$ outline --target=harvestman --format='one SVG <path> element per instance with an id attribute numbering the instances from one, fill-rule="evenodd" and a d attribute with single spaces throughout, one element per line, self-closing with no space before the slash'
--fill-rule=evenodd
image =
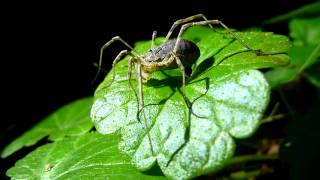
<path id="1" fill-rule="evenodd" d="M 143 83 L 146 83 L 150 78 L 150 76 L 153 72 L 166 69 L 171 69 L 180 68 L 182 75 L 182 93 L 185 98 L 186 93 L 185 89 L 186 83 L 186 78 L 185 67 L 194 63 L 200 55 L 200 51 L 196 44 L 190 41 L 182 39 L 182 35 L 186 29 L 192 26 L 205 25 L 209 25 L 212 29 L 212 24 L 219 24 L 225 29 L 237 40 L 245 47 L 249 50 L 258 53 L 261 51 L 255 50 L 249 46 L 244 42 L 222 22 L 218 20 L 209 20 L 202 14 L 199 14 L 175 21 L 171 28 L 167 34 L 163 43 L 156 48 L 154 43 L 156 35 L 156 31 L 153 32 L 152 36 L 151 49 L 146 53 L 142 55 L 137 53 L 128 43 L 118 36 L 114 37 L 102 46 L 100 52 L 100 56 L 97 77 L 101 69 L 103 51 L 115 41 L 120 41 L 130 50 L 123 50 L 117 55 L 112 64 L 113 70 L 113 74 L 111 83 L 108 86 L 112 84 L 115 78 L 115 69 L 114 67 L 121 58 L 125 55 L 129 55 L 130 57 L 128 61 L 128 77 L 129 87 L 132 88 L 131 81 L 132 65 L 137 63 L 137 75 L 139 87 L 139 95 L 138 112 L 142 112 L 144 107 L 143 88 Z M 172 33 L 178 25 L 182 25 L 176 40 L 169 40 Z M 145 129 L 148 131 L 149 127 L 146 118 L 144 118 Z M 150 134 L 148 132 L 148 137 L 152 153 L 153 151 Z M 203 20 L 196 22 L 191 22 L 191 21 L 202 18 Z"/>

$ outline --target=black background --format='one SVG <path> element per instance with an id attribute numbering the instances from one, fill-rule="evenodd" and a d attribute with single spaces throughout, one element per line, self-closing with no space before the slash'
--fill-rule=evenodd
<path id="1" fill-rule="evenodd" d="M 54 110 L 66 103 L 81 97 L 92 95 L 97 84 L 93 85 L 91 83 L 97 70 L 92 64 L 98 61 L 99 49 L 104 43 L 115 35 L 119 35 L 132 45 L 136 40 L 150 39 L 153 30 L 157 30 L 159 36 L 164 36 L 175 20 L 199 13 L 203 13 L 210 19 L 219 19 L 232 28 L 243 28 L 257 26 L 264 20 L 289 11 L 311 2 L 311 0 L 280 0 L 234 1 L 226 0 L 216 1 L 210 0 L 162 1 L 118 1 L 106 1 L 102 3 L 66 2 L 51 1 L 39 2 L 13 2 L 1 5 L 1 90 L 1 110 L 0 149 Z M 107 51 L 104 60 L 104 68 L 108 70 L 114 57 L 123 47 L 119 45 L 115 45 Z M 25 152 L 21 152 L 1 161 L 1 176 L 19 158 L 23 157 Z M 279 24 L 268 28 L 277 33 L 287 33 L 286 24 Z"/>

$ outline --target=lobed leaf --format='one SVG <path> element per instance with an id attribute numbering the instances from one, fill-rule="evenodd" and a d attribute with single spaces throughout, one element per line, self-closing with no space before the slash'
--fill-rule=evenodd
<path id="1" fill-rule="evenodd" d="M 187 83 L 186 90 L 186 98 L 181 93 L 181 73 L 178 69 L 154 72 L 151 79 L 143 86 L 145 107 L 137 119 L 138 101 L 136 94 L 138 85 L 135 77 L 131 79 L 134 89 L 128 88 L 127 69 L 127 58 L 118 63 L 115 68 L 116 74 L 115 81 L 111 82 L 112 77 L 110 73 L 96 90 L 94 103 L 91 112 L 92 120 L 98 132 L 108 134 L 120 131 L 121 139 L 119 146 L 120 150 L 130 156 L 132 164 L 140 170 L 147 170 L 157 163 L 167 177 L 175 179 L 188 179 L 199 175 L 216 171 L 223 167 L 233 155 L 235 147 L 233 138 L 244 138 L 250 136 L 258 127 L 260 119 L 269 101 L 270 88 L 261 72 L 252 69 L 271 67 L 288 64 L 288 56 L 284 54 L 290 45 L 287 37 L 261 32 L 250 32 L 238 33 L 240 37 L 245 38 L 252 47 L 268 53 L 268 55 L 258 56 L 253 52 L 248 51 L 236 41 L 215 30 L 202 27 L 189 28 L 184 37 L 196 42 L 201 51 L 201 55 L 193 68 L 193 72 Z M 140 53 L 146 52 L 150 46 L 150 42 L 138 42 L 135 48 Z"/>

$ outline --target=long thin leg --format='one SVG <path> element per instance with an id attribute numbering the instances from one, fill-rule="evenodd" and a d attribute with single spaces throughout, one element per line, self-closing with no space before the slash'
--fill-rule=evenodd
<path id="1" fill-rule="evenodd" d="M 152 129 L 149 129 L 149 127 L 146 116 L 144 110 L 144 101 L 143 90 L 142 73 L 141 64 L 140 59 L 137 63 L 137 67 L 138 71 L 137 76 L 138 74 L 139 91 L 139 99 L 140 109 L 138 109 L 138 112 L 142 112 L 144 117 L 143 116 L 145 126 L 147 133 L 148 138 L 151 150 L 152 155 L 154 154 L 153 151 L 153 147 L 150 134 L 149 131 Z"/>
<path id="2" fill-rule="evenodd" d="M 236 39 L 245 47 L 248 49 L 256 52 L 256 51 L 239 38 L 237 34 L 233 32 L 224 24 L 221 21 L 217 20 L 205 20 L 207 21 L 203 21 L 197 22 L 189 23 L 182 25 L 182 26 L 179 32 L 174 49 L 175 54 L 176 53 L 178 49 L 178 44 L 180 43 L 183 32 L 188 28 L 192 26 L 199 25 L 217 24 L 221 25 L 224 28 Z"/>
<path id="3" fill-rule="evenodd" d="M 133 60 L 132 57 L 128 60 L 128 73 L 127 71 L 128 84 L 130 88 L 134 88 L 133 87 L 131 83 L 132 69 Z"/>
<path id="4" fill-rule="evenodd" d="M 131 57 L 128 61 L 128 70 L 127 74 L 128 80 L 128 85 L 131 90 L 132 88 L 132 92 L 133 91 L 136 98 L 138 102 L 137 105 L 137 117 L 136 117 L 141 124 L 139 117 L 140 111 L 140 100 L 131 82 L 132 72 L 132 66 L 134 62 L 136 62 L 136 60 L 135 60 Z"/>
<path id="5" fill-rule="evenodd" d="M 144 99 L 143 92 L 143 88 L 142 79 L 142 75 L 141 62 L 138 62 L 137 67 L 138 82 L 139 86 L 139 104 L 142 106 L 139 108 L 143 108 L 144 106 L 144 102 L 143 97 Z M 147 123 L 146 124 L 147 126 Z"/>
<path id="6" fill-rule="evenodd" d="M 116 73 L 115 70 L 115 66 L 119 61 L 120 60 L 121 60 L 124 55 L 130 54 L 131 53 L 127 50 L 122 50 L 116 57 L 113 62 L 112 65 L 112 72 L 113 70 L 112 78 L 110 83 L 107 87 L 111 85 L 113 82 L 115 78 Z M 101 68 L 100 65 L 99 67 Z"/>
<path id="7" fill-rule="evenodd" d="M 196 15 L 195 15 L 182 19 L 175 21 L 174 23 L 170 29 L 167 34 L 164 42 L 168 41 L 175 28 L 179 25 L 184 24 L 188 22 L 193 21 L 193 20 L 201 18 L 206 21 L 208 19 L 202 14 L 198 14 Z M 212 26 L 213 25 L 209 24 L 208 25 L 212 28 Z"/>
<path id="8" fill-rule="evenodd" d="M 114 42 L 119 41 L 121 42 L 131 50 L 130 54 L 134 57 L 140 56 L 136 53 L 132 47 L 120 37 L 118 36 L 116 36 L 114 37 L 102 46 L 100 50 L 100 55 L 99 59 L 98 70 L 96 75 L 93 81 L 94 82 L 95 82 L 100 73 L 102 64 L 102 59 L 104 50 Z"/>
<path id="9" fill-rule="evenodd" d="M 182 73 L 182 91 L 184 96 L 186 96 L 186 90 L 184 89 L 186 89 L 185 85 L 186 87 L 186 76 L 185 69 L 179 57 L 175 55 L 177 54 L 173 53 L 172 54 L 174 58 L 175 58 L 176 62 Z"/>
<path id="10" fill-rule="evenodd" d="M 116 65 L 123 56 L 128 54 L 130 52 L 127 50 L 122 50 L 113 61 L 112 64 L 112 78 L 111 82 L 109 86 L 112 84 L 116 76 L 116 69 L 115 67 Z"/>
<path id="11" fill-rule="evenodd" d="M 151 51 L 155 46 L 155 39 L 157 35 L 157 31 L 153 31 L 152 38 L 151 47 Z"/>

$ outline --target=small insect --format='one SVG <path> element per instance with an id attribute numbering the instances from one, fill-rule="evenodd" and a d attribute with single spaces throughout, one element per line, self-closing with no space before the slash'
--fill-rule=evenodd
<path id="1" fill-rule="evenodd" d="M 122 50 L 115 58 L 112 65 L 113 69 L 113 73 L 111 85 L 115 77 L 115 66 L 124 55 L 129 55 L 130 57 L 128 61 L 128 75 L 129 87 L 133 88 L 130 82 L 131 78 L 132 64 L 137 64 L 137 76 L 139 88 L 139 93 L 138 97 L 139 101 L 138 106 L 138 112 L 143 112 L 144 104 L 143 83 L 146 83 L 150 79 L 150 75 L 155 71 L 178 68 L 181 70 L 182 78 L 182 93 L 185 98 L 186 96 L 186 76 L 185 67 L 193 64 L 200 56 L 200 51 L 196 44 L 188 40 L 182 39 L 182 34 L 190 27 L 207 25 L 211 27 L 215 24 L 220 25 L 245 47 L 249 50 L 256 51 L 249 46 L 243 41 L 223 23 L 219 20 L 209 20 L 202 14 L 199 14 L 175 21 L 167 34 L 163 43 L 156 47 L 154 43 L 157 33 L 156 31 L 153 32 L 151 46 L 150 50 L 144 54 L 139 54 L 126 42 L 120 36 L 115 36 L 101 47 L 100 54 L 97 77 L 101 69 L 103 51 L 114 42 L 119 41 L 125 45 L 129 50 Z M 169 40 L 175 28 L 180 25 L 182 26 L 176 39 Z M 144 123 L 147 130 L 150 128 L 145 119 Z M 201 18 L 203 20 L 196 22 L 190 22 Z M 150 134 L 148 134 L 149 141 L 151 146 Z"/>

